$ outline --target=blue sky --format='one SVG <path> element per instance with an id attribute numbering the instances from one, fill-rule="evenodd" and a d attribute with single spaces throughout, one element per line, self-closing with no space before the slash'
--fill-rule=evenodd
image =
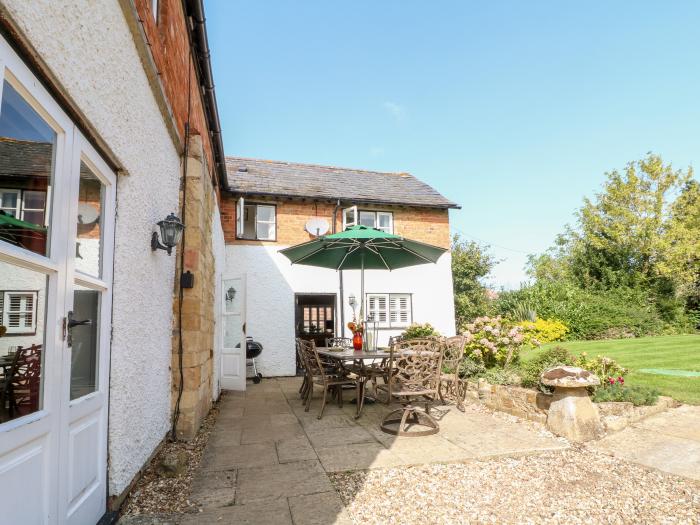
<path id="1" fill-rule="evenodd" d="M 451 213 L 452 230 L 487 244 L 501 261 L 490 280 L 494 286 L 516 287 L 523 279 L 526 254 L 544 251 L 572 217 L 583 198 L 599 190 L 605 171 L 620 167 L 652 150 L 679 168 L 697 164 L 700 151 L 700 2 L 684 1 L 571 2 L 354 0 L 346 1 L 207 0 L 205 10 L 226 153 L 233 155 L 412 173 L 464 207 Z"/>

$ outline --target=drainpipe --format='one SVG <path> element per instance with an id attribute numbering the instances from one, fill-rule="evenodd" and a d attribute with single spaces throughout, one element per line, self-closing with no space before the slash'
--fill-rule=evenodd
<path id="1" fill-rule="evenodd" d="M 339 302 L 340 324 L 340 330 L 335 330 L 339 337 L 343 336 L 345 327 L 344 306 L 344 294 L 343 275 L 343 271 L 339 269 Z M 340 207 L 341 203 L 339 199 L 338 199 L 333 211 L 332 222 L 332 233 L 336 233 L 336 222 L 337 212 Z"/>

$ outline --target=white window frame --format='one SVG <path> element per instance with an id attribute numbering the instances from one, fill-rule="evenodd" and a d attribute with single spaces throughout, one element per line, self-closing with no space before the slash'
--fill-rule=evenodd
<path id="1" fill-rule="evenodd" d="M 363 209 L 356 212 L 356 224 L 361 224 L 360 215 L 364 213 L 367 214 L 374 214 L 373 228 L 388 233 L 393 234 L 393 213 L 394 212 Z M 379 227 L 379 216 L 385 216 L 389 217 L 389 224 L 388 229 L 385 227 Z"/>
<path id="2" fill-rule="evenodd" d="M 255 204 L 255 232 L 256 240 L 271 241 L 276 241 L 276 206 L 272 204 Z M 271 221 L 264 221 L 259 219 L 258 212 L 259 208 L 272 208 L 273 212 Z M 272 236 L 268 238 L 261 238 L 258 227 L 259 224 L 265 224 L 272 225 Z"/>
<path id="3" fill-rule="evenodd" d="M 399 328 L 404 328 L 410 325 L 413 319 L 412 314 L 412 294 L 408 293 L 368 293 L 366 299 L 367 303 L 366 306 L 369 320 L 370 315 L 377 311 L 377 308 L 371 308 L 372 304 L 383 299 L 385 307 L 383 310 L 385 321 L 377 320 L 377 327 L 390 329 Z M 406 299 L 407 309 L 395 309 L 392 305 L 395 301 L 397 302 L 402 298 Z M 407 320 L 403 322 L 398 319 L 392 322 L 392 314 L 403 312 L 407 312 Z"/>
<path id="4" fill-rule="evenodd" d="M 237 201 L 236 216 L 236 238 L 242 240 L 276 241 L 276 235 L 277 231 L 276 224 L 277 206 L 273 203 L 245 203 L 245 198 L 241 197 Z M 245 230 L 245 210 L 246 206 L 255 208 L 255 215 L 254 219 L 255 229 L 255 234 L 254 238 L 244 236 Z M 272 221 L 258 220 L 258 207 L 268 207 L 273 209 Z M 261 238 L 258 231 L 258 224 L 270 224 L 273 226 L 272 231 L 272 236 L 268 238 Z"/>
<path id="5" fill-rule="evenodd" d="M 16 202 L 15 213 L 14 217 L 19 220 L 21 220 L 22 198 L 22 189 L 0 188 L 0 194 L 15 194 L 17 197 Z M 8 210 L 10 209 L 2 206 L 2 199 L 0 199 L 0 210 Z"/>
<path id="6" fill-rule="evenodd" d="M 343 231 L 349 227 L 356 226 L 359 222 L 359 217 L 357 205 L 342 209 L 342 221 Z M 351 211 L 353 219 L 351 220 L 347 219 Z"/>
<path id="7" fill-rule="evenodd" d="M 48 221 L 48 204 L 47 200 L 49 196 L 48 192 L 41 190 L 20 189 L 6 188 L 0 188 L 0 194 L 13 193 L 17 195 L 15 213 L 14 217 L 20 220 L 25 220 L 25 211 L 35 212 L 36 211 L 41 211 L 44 215 L 43 225 L 48 226 L 47 219 Z M 44 193 L 45 205 L 44 209 L 32 208 L 27 208 L 25 205 L 25 193 L 28 191 L 33 191 L 39 193 Z M 9 208 L 3 207 L 0 205 L 0 210 L 6 210 Z M 0 198 L 0 204 L 2 201 Z"/>
<path id="8" fill-rule="evenodd" d="M 236 209 L 236 237 L 240 239 L 243 238 L 244 230 L 244 221 L 245 201 L 244 197 L 240 197 L 237 202 Z"/>
<path id="9" fill-rule="evenodd" d="M 375 228 L 381 231 L 385 231 L 387 233 L 393 234 L 393 212 L 377 211 L 376 214 L 376 224 Z M 379 226 L 379 220 L 380 216 L 389 216 L 389 222 L 388 231 L 382 227 Z"/>
<path id="10" fill-rule="evenodd" d="M 36 333 L 37 319 L 38 291 L 11 290 L 13 291 L 0 291 L 2 295 L 2 301 L 0 304 L 0 323 L 7 328 L 6 336 L 17 335 L 33 335 Z M 11 298 L 16 296 L 25 297 L 24 301 L 21 300 L 25 307 L 18 310 L 10 310 Z M 25 321 L 21 327 L 10 327 L 10 314 L 19 314 Z M 27 314 L 31 314 L 31 323 L 26 326 L 26 320 Z M 27 307 L 27 299 L 29 299 L 31 306 Z"/>

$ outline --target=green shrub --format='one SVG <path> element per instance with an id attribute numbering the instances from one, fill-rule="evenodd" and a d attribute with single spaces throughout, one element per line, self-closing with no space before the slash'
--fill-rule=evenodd
<path id="1" fill-rule="evenodd" d="M 609 378 L 616 378 L 624 376 L 627 372 L 627 369 L 619 365 L 614 359 L 604 356 L 599 355 L 594 358 L 589 358 L 586 352 L 582 352 L 575 361 L 575 365 L 591 372 L 598 376 L 602 383 Z"/>
<path id="2" fill-rule="evenodd" d="M 465 356 L 461 363 L 459 375 L 463 378 L 469 378 L 478 376 L 482 374 L 487 370 L 483 362 L 473 359 L 469 356 Z"/>
<path id="3" fill-rule="evenodd" d="M 593 397 L 593 402 L 630 402 L 635 406 L 646 406 L 655 404 L 658 400 L 659 394 L 657 390 L 642 386 L 629 386 L 619 383 L 600 387 L 595 390 Z"/>
<path id="4" fill-rule="evenodd" d="M 473 359 L 481 362 L 488 368 L 495 366 L 505 367 L 512 363 L 518 363 L 520 349 L 524 342 L 523 329 L 518 326 L 508 326 L 500 317 L 479 317 L 465 326 L 464 334 L 466 338 L 465 353 Z"/>
<path id="5" fill-rule="evenodd" d="M 568 339 L 599 339 L 613 337 L 635 337 L 665 333 L 686 333 L 692 324 L 688 315 L 682 316 L 675 310 L 674 316 L 669 315 L 670 306 L 657 305 L 655 296 L 651 292 L 622 287 L 606 290 L 582 289 L 571 283 L 564 281 L 542 281 L 526 286 L 518 290 L 501 292 L 493 305 L 496 313 L 513 320 L 520 320 L 522 305 L 527 304 L 540 318 L 561 320 L 569 329 Z"/>
<path id="6" fill-rule="evenodd" d="M 545 319 L 537 318 L 534 322 L 530 321 L 521 321 L 518 325 L 523 327 L 525 339 L 526 343 L 535 346 L 546 343 L 560 341 L 564 339 L 568 331 L 568 327 L 562 322 L 556 319 Z"/>
<path id="7" fill-rule="evenodd" d="M 422 324 L 414 323 L 407 327 L 401 335 L 402 339 L 411 339 L 429 337 L 433 337 L 440 336 L 440 334 L 433 326 L 428 323 Z"/>
<path id="8" fill-rule="evenodd" d="M 520 365 L 520 375 L 523 386 L 533 387 L 539 385 L 542 372 L 552 367 L 560 365 L 566 365 L 573 366 L 576 362 L 576 357 L 566 349 L 560 346 L 556 346 L 542 351 L 533 359 Z"/>
<path id="9" fill-rule="evenodd" d="M 506 368 L 495 367 L 487 369 L 478 376 L 484 378 L 489 384 L 508 385 L 512 385 L 517 386 L 521 385 L 521 377 L 518 369 L 510 368 Z"/>

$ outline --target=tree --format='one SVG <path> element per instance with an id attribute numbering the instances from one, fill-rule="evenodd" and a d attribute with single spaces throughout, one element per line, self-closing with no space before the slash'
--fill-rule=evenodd
<path id="1" fill-rule="evenodd" d="M 700 309 L 700 183 L 692 179 L 687 181 L 680 194 L 671 207 L 670 218 L 667 223 L 662 245 L 663 257 L 659 264 L 659 273 L 674 282 L 678 293 L 686 298 L 688 307 L 694 309 Z"/>
<path id="2" fill-rule="evenodd" d="M 488 246 L 484 246 L 472 241 L 462 240 L 459 235 L 454 235 L 452 243 L 452 270 L 456 323 L 458 329 L 475 318 L 488 312 L 489 304 L 487 293 L 487 288 L 482 281 L 498 262 L 488 251 Z"/>
<path id="3" fill-rule="evenodd" d="M 615 170 L 606 174 L 607 179 L 602 192 L 596 195 L 593 200 L 586 198 L 583 206 L 577 213 L 578 229 L 568 229 L 561 242 L 570 273 L 580 286 L 607 289 L 622 286 L 634 288 L 645 287 L 654 287 L 663 276 L 659 265 L 664 259 L 667 246 L 664 236 L 671 218 L 672 198 L 691 180 L 692 170 L 673 170 L 670 164 L 664 164 L 660 156 L 649 154 L 645 159 L 629 163 L 622 173 Z"/>

